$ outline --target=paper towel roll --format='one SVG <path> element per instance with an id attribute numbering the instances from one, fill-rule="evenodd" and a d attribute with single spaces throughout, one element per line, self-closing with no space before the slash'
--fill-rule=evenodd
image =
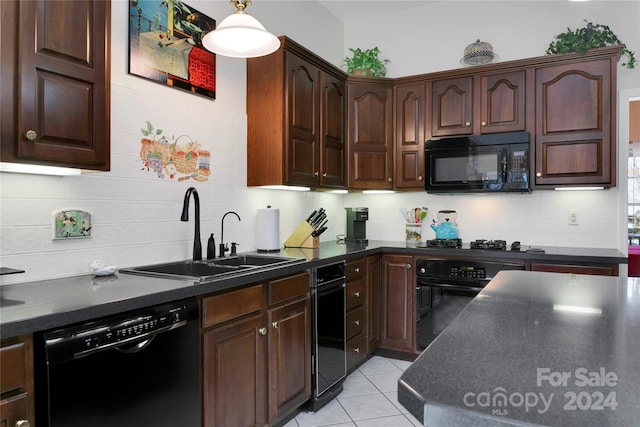
<path id="1" fill-rule="evenodd" d="M 257 216 L 257 251 L 277 251 L 280 249 L 279 236 L 279 209 L 266 208 L 268 209 L 258 209 Z"/>

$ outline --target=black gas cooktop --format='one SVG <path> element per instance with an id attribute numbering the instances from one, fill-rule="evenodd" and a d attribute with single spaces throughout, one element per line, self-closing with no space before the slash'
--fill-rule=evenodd
<path id="1" fill-rule="evenodd" d="M 463 244 L 462 239 L 433 239 L 425 241 L 425 248 L 445 248 L 460 249 L 483 250 L 489 250 L 504 251 L 508 250 L 513 251 L 521 251 L 521 245 L 519 241 L 515 241 L 510 244 L 508 244 L 506 240 L 493 240 L 479 239 L 470 242 L 468 246 Z M 531 248 L 526 251 L 536 251 L 545 252 L 540 249 Z"/>

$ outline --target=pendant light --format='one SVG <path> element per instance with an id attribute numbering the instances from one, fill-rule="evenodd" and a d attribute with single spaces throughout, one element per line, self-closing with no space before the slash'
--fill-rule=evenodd
<path id="1" fill-rule="evenodd" d="M 229 2 L 236 7 L 236 11 L 231 15 L 226 18 L 212 31 L 206 34 L 202 41 L 205 48 L 217 54 L 230 57 L 243 58 L 257 57 L 267 55 L 277 50 L 280 45 L 279 39 L 275 36 L 267 31 L 259 21 L 249 15 L 245 10 L 247 6 L 251 4 L 251 0 L 233 0 Z"/>

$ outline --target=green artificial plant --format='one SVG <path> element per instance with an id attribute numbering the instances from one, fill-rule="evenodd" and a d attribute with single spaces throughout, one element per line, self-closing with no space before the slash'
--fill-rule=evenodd
<path id="1" fill-rule="evenodd" d="M 547 54 L 554 54 L 576 52 L 585 52 L 589 49 L 613 45 L 624 45 L 612 31 L 609 27 L 605 25 L 597 24 L 584 20 L 586 23 L 585 27 L 574 30 L 567 28 L 567 32 L 562 33 L 555 36 L 555 41 L 552 41 L 546 51 Z M 623 65 L 630 69 L 634 69 L 636 60 L 633 51 L 628 50 L 625 45 L 621 55 L 626 55 L 628 59 Z"/>
<path id="2" fill-rule="evenodd" d="M 371 49 L 363 50 L 359 48 L 349 48 L 352 54 L 352 57 L 346 57 L 344 61 L 344 67 L 349 75 L 356 75 L 359 73 L 364 76 L 378 77 L 382 77 L 386 76 L 386 64 L 391 61 L 387 59 L 379 59 L 378 56 L 381 53 L 377 46 Z"/>

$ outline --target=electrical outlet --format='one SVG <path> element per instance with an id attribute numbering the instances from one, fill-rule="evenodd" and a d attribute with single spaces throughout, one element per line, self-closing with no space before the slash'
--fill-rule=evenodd
<path id="1" fill-rule="evenodd" d="M 568 220 L 568 224 L 571 225 L 579 225 L 579 212 L 576 210 L 569 210 Z"/>

